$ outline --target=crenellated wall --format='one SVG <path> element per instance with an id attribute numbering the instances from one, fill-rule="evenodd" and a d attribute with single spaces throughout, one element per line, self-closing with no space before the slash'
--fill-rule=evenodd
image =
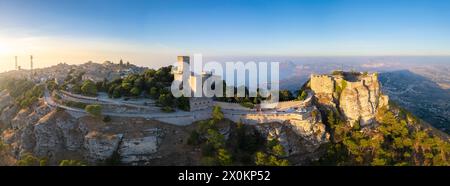
<path id="1" fill-rule="evenodd" d="M 315 91 L 314 92 L 318 94 L 322 93 L 327 94 L 331 94 L 334 92 L 334 88 L 335 82 L 333 77 L 328 75 L 316 75 L 312 74 L 311 77 L 311 89 Z"/>

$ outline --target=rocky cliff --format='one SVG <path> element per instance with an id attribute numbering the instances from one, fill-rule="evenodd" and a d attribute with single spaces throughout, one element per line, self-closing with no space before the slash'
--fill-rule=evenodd
<path id="1" fill-rule="evenodd" d="M 94 165 L 116 163 L 135 165 L 197 165 L 201 164 L 196 150 L 186 144 L 189 134 L 196 125 L 184 126 L 176 126 L 156 121 L 136 118 L 113 118 L 112 121 L 105 122 L 101 119 L 60 109 L 55 109 L 46 105 L 41 99 L 28 108 L 19 108 L 6 92 L 2 92 L 0 98 L 0 107 L 2 111 L 0 115 L 1 140 L 10 147 L 12 157 L 19 159 L 28 153 L 36 157 L 48 159 L 49 165 L 56 165 L 63 159 L 78 160 Z M 325 130 L 325 126 L 318 115 L 312 116 L 312 112 L 308 112 L 304 119 L 298 119 L 292 118 L 287 120 L 282 118 L 284 122 L 269 122 L 256 125 L 251 125 L 266 139 L 277 139 L 284 148 L 288 157 L 301 157 L 297 162 L 303 162 L 315 157 L 309 157 L 323 144 L 327 142 L 329 136 Z M 227 136 L 230 132 L 230 124 L 221 127 L 221 133 Z"/>
<path id="2" fill-rule="evenodd" d="M 127 163 L 135 163 L 150 157 L 156 152 L 160 144 L 160 140 L 164 135 L 164 131 L 154 124 L 144 125 L 142 120 L 118 120 L 106 123 L 100 119 L 89 116 L 85 116 L 73 115 L 67 111 L 52 109 L 46 105 L 41 100 L 34 104 L 29 108 L 19 109 L 13 102 L 10 96 L 6 93 L 2 93 L 0 97 L 0 109 L 3 109 L 0 115 L 0 127 L 2 131 L 1 137 L 2 141 L 10 147 L 12 156 L 19 160 L 24 154 L 30 153 L 39 158 L 46 158 L 50 164 L 57 164 L 60 160 L 69 159 L 80 160 L 94 164 L 103 164 L 117 152 L 118 162 Z"/>
<path id="3" fill-rule="evenodd" d="M 318 103 L 332 109 L 339 111 L 351 125 L 358 123 L 362 126 L 366 126 L 374 123 L 376 112 L 377 114 L 378 109 L 384 106 L 388 107 L 388 97 L 381 92 L 381 86 L 378 80 L 378 76 L 376 73 L 372 74 L 353 72 L 336 72 L 331 75 L 311 75 L 310 87 L 315 94 Z"/>

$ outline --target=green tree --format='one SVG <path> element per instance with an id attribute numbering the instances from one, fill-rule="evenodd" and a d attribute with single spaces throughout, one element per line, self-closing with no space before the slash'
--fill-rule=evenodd
<path id="1" fill-rule="evenodd" d="M 95 105 L 88 105 L 85 107 L 85 111 L 90 114 L 96 117 L 100 117 L 102 113 L 102 109 L 101 105 L 97 105 L 93 104 Z"/>
<path id="2" fill-rule="evenodd" d="M 232 164 L 232 157 L 230 153 L 226 150 L 222 148 L 218 149 L 218 159 L 220 163 L 220 165 L 224 166 L 228 166 Z"/>
<path id="3" fill-rule="evenodd" d="M 159 91 L 157 87 L 152 87 L 151 89 L 150 87 L 149 94 L 153 99 L 155 99 L 159 98 L 160 94 L 159 96 Z"/>
<path id="4" fill-rule="evenodd" d="M 173 96 L 169 94 L 161 94 L 158 100 L 159 103 L 164 106 L 169 106 L 169 107 L 173 106 L 174 100 Z"/>
<path id="5" fill-rule="evenodd" d="M 268 159 L 267 154 L 266 154 L 262 152 L 257 152 L 255 155 L 255 164 L 259 166 L 263 166 L 268 164 Z"/>
<path id="6" fill-rule="evenodd" d="M 284 150 L 283 146 L 280 144 L 278 144 L 272 147 L 272 151 L 273 155 L 278 156 L 276 157 L 281 157 L 286 156 L 286 152 Z"/>
<path id="7" fill-rule="evenodd" d="M 224 115 L 222 111 L 221 110 L 220 106 L 214 106 L 212 114 L 212 117 L 214 121 L 219 121 L 223 119 L 224 119 Z"/>
<path id="8" fill-rule="evenodd" d="M 139 96 L 141 93 L 141 89 L 138 87 L 133 87 L 130 91 L 131 95 L 134 96 Z"/>
<path id="9" fill-rule="evenodd" d="M 77 84 L 75 84 L 71 89 L 72 93 L 77 94 L 81 94 L 82 93 L 81 86 Z"/>
<path id="10" fill-rule="evenodd" d="M 118 86 L 116 86 L 113 91 L 113 95 L 112 93 L 113 98 L 118 98 L 122 97 L 122 89 L 120 85 Z"/>
<path id="11" fill-rule="evenodd" d="M 217 131 L 218 130 L 208 129 L 207 134 L 207 143 L 211 144 L 216 149 L 223 148 L 225 143 L 225 141 L 224 136 Z"/>
<path id="12" fill-rule="evenodd" d="M 97 94 L 97 87 L 95 83 L 93 81 L 89 80 L 85 80 L 82 84 L 81 88 L 82 94 L 90 96 L 96 96 Z"/>
<path id="13" fill-rule="evenodd" d="M 195 130 L 193 130 L 190 134 L 189 139 L 188 137 L 187 144 L 190 145 L 199 145 L 201 142 L 200 134 Z"/>
<path id="14" fill-rule="evenodd" d="M 272 155 L 268 155 L 262 152 L 257 152 L 255 155 L 255 164 L 259 166 L 288 166 L 289 164 L 289 162 L 288 161 L 283 159 L 279 159 L 276 157 Z"/>
<path id="15" fill-rule="evenodd" d="M 176 99 L 178 108 L 185 111 L 189 111 L 190 109 L 190 105 L 189 98 L 182 96 Z"/>
<path id="16" fill-rule="evenodd" d="M 124 81 L 121 86 L 124 91 L 128 93 L 129 91 L 130 93 L 130 91 L 133 87 L 132 83 Z"/>
<path id="17" fill-rule="evenodd" d="M 300 100 L 305 100 L 307 96 L 307 95 L 306 91 L 300 91 L 302 92 L 298 95 L 297 99 Z"/>
<path id="18" fill-rule="evenodd" d="M 293 97 L 292 93 L 288 90 L 280 90 L 279 93 L 279 100 L 282 101 L 288 101 L 293 99 Z"/>

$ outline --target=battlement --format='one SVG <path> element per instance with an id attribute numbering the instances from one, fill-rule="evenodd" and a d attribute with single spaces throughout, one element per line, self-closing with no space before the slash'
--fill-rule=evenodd
<path id="1" fill-rule="evenodd" d="M 344 83 L 350 87 L 355 87 L 363 85 L 370 85 L 375 82 L 378 83 L 378 74 L 376 73 L 349 72 L 340 71 L 335 71 L 330 74 L 312 74 L 310 78 L 311 80 L 311 89 L 316 93 L 321 93 L 332 94 L 335 90 L 335 85 L 342 85 L 342 81 L 347 81 Z"/>
<path id="2" fill-rule="evenodd" d="M 330 75 L 320 75 L 312 74 L 310 78 L 310 82 L 311 88 L 315 93 L 319 93 L 332 94 L 334 90 L 335 84 L 334 77 Z"/>

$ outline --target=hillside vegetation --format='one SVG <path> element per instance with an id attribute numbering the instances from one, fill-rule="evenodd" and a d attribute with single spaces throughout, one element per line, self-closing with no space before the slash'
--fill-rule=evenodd
<path id="1" fill-rule="evenodd" d="M 6 78 L 1 80 L 0 81 L 0 91 L 7 90 L 11 97 L 13 97 L 16 103 L 22 108 L 28 107 L 33 103 L 43 96 L 44 89 L 44 85 L 37 85 L 33 82 L 25 79 L 20 79 Z"/>
<path id="2" fill-rule="evenodd" d="M 328 111 L 326 120 L 332 135 L 332 142 L 329 144 L 327 154 L 316 163 L 328 165 L 387 165 L 404 166 L 408 165 L 433 166 L 450 166 L 450 144 L 446 135 L 440 137 L 438 132 L 431 128 L 425 127 L 420 120 L 405 110 L 400 108 L 393 104 L 390 104 L 390 109 L 384 107 L 379 110 L 376 117 L 378 123 L 373 129 L 362 129 L 356 124 L 352 127 L 343 122 L 342 118 L 337 112 Z"/>

